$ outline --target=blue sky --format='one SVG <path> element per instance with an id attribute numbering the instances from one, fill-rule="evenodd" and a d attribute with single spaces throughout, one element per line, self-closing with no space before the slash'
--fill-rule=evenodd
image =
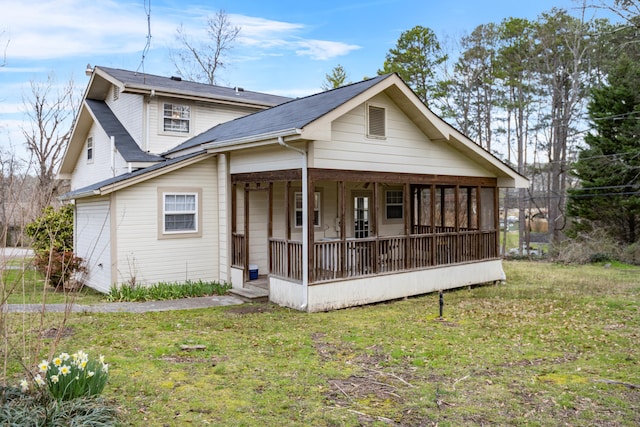
<path id="1" fill-rule="evenodd" d="M 367 76 L 374 76 L 383 64 L 386 52 L 394 46 L 401 32 L 418 25 L 431 28 L 442 43 L 459 38 L 481 24 L 500 21 L 508 17 L 534 18 L 554 7 L 566 9 L 572 14 L 578 14 L 576 0 L 361 0 L 287 1 L 235 0 L 208 1 L 198 0 L 0 0 L 0 49 L 6 50 L 6 58 L 0 70 L 0 149 L 11 147 L 19 151 L 22 144 L 20 129 L 24 117 L 22 98 L 29 93 L 29 81 L 45 81 L 48 73 L 54 72 L 60 86 L 73 78 L 81 94 L 89 79 L 83 74 L 87 64 L 141 71 L 142 53 L 147 41 L 147 11 L 150 6 L 151 26 L 151 44 L 143 65 L 146 73 L 170 76 L 176 73 L 167 53 L 176 46 L 175 31 L 181 23 L 194 39 L 203 33 L 207 17 L 222 9 L 241 30 L 227 68 L 219 73 L 219 84 L 290 96 L 305 96 L 319 91 L 326 74 L 339 64 L 346 69 L 350 81 L 358 81 Z"/>

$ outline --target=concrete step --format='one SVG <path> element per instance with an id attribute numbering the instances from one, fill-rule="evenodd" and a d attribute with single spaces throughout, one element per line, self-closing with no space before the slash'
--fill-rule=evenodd
<path id="1" fill-rule="evenodd" d="M 234 295 L 247 302 L 269 302 L 269 294 L 268 290 L 261 288 L 252 286 L 248 286 L 244 285 L 246 286 L 242 288 L 233 288 L 228 291 Z"/>

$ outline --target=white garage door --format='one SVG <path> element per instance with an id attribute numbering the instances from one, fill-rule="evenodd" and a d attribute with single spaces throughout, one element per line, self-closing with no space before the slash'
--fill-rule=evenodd
<path id="1" fill-rule="evenodd" d="M 86 278 L 86 285 L 97 290 L 105 293 L 109 291 L 112 283 L 111 272 L 110 233 L 110 203 L 108 199 L 86 202 L 76 200 L 76 215 L 74 232 L 75 238 L 75 253 L 85 260 L 88 270 Z"/>

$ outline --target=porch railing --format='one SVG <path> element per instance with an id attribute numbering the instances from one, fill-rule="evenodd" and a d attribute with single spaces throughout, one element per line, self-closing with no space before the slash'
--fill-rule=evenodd
<path id="1" fill-rule="evenodd" d="M 313 263 L 310 267 L 311 282 L 318 282 L 383 273 L 405 271 L 451 264 L 497 258 L 497 231 L 462 230 L 457 232 L 441 232 L 434 234 L 414 234 L 407 236 L 397 236 L 357 239 L 317 241 L 313 245 Z M 269 274 L 298 281 L 302 280 L 302 242 L 271 238 L 269 242 Z M 233 266 L 243 266 L 245 257 L 244 250 L 244 235 L 233 234 Z"/>
<path id="2" fill-rule="evenodd" d="M 233 267 L 244 267 L 245 257 L 245 237 L 243 234 L 233 233 L 232 236 L 232 257 L 231 261 Z"/>

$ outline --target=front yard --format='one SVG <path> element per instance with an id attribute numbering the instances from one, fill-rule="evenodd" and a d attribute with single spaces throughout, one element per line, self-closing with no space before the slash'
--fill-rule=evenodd
<path id="1" fill-rule="evenodd" d="M 508 283 L 468 288 L 444 293 L 444 319 L 438 319 L 438 294 L 327 313 L 307 314 L 270 305 L 247 305 L 188 311 L 139 314 L 73 314 L 67 323 L 68 331 L 58 346 L 58 351 L 84 350 L 92 354 L 104 354 L 110 365 L 110 379 L 103 395 L 118 405 L 125 426 L 179 426 L 190 425 L 261 426 L 460 425 L 598 425 L 627 426 L 640 425 L 640 355 L 640 271 L 636 268 L 592 266 L 561 266 L 550 263 L 504 262 Z M 49 314 L 46 321 L 56 326 L 60 314 Z M 18 380 L 17 366 L 10 369 Z"/>

